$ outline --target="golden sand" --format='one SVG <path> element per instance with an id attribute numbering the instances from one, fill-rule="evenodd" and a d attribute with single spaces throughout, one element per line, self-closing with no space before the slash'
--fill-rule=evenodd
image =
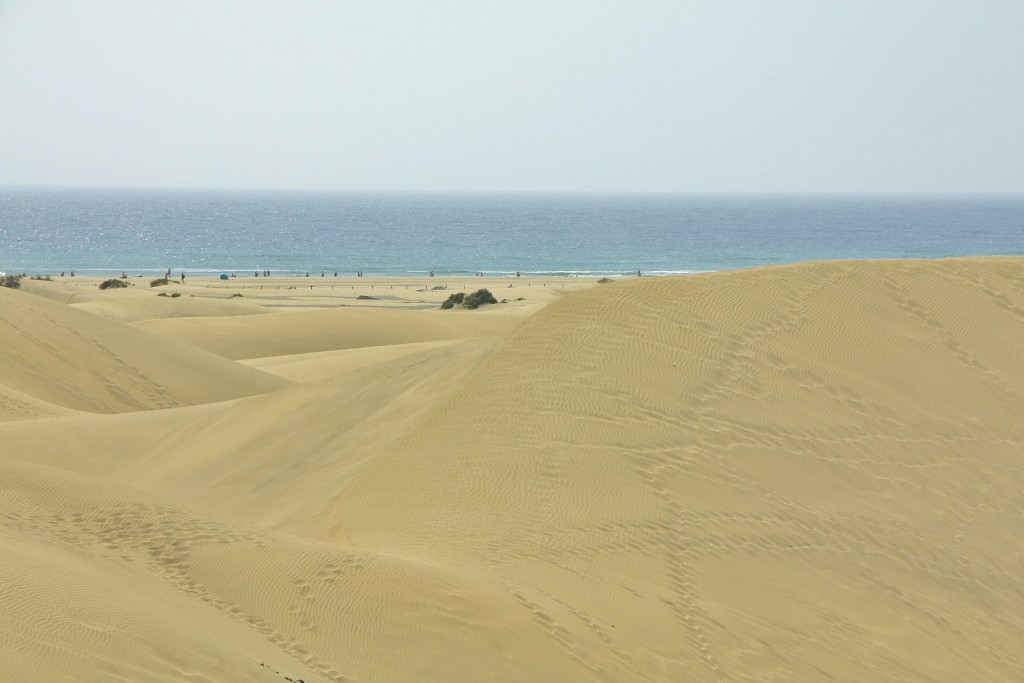
<path id="1" fill-rule="evenodd" d="M 598 285 L 591 280 L 409 280 L 292 278 L 211 280 L 100 292 L 96 280 L 25 281 L 21 291 L 0 290 L 0 681 L 509 681 L 1024 680 L 1024 467 L 1024 258 L 980 258 L 933 261 L 839 261 L 669 278 L 636 278 Z M 509 302 L 474 311 L 436 311 L 448 293 L 484 286 Z"/>

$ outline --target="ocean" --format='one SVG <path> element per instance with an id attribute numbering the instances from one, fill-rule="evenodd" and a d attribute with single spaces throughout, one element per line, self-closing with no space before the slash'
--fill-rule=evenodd
<path id="1" fill-rule="evenodd" d="M 310 274 L 422 275 L 432 270 L 439 275 L 505 274 L 576 275 L 665 274 L 713 271 L 813 259 L 1024 255 L 1024 196 L 616 196 L 594 195 L 390 195 L 386 194 L 156 190 L 91 190 L 0 188 L 0 272 L 56 275 L 69 270 L 84 275 L 150 275 L 170 270 L 195 275 L 269 269 L 273 275 Z"/>

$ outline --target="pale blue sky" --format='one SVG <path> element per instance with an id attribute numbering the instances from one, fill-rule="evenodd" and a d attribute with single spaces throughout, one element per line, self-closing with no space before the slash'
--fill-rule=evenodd
<path id="1" fill-rule="evenodd" d="M 317 188 L 426 191 L 743 192 L 1024 192 L 1024 4 L 1021 0 L 925 1 L 586 1 L 184 2 L 0 0 L 0 184 Z"/>

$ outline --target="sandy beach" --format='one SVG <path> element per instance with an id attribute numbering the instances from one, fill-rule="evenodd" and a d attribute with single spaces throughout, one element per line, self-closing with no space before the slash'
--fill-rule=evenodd
<path id="1" fill-rule="evenodd" d="M 128 288 L 99 290 L 100 278 L 21 279 L 21 288 L 0 290 L 0 680 L 149 681 L 812 681 L 1003 681 L 1024 679 L 1024 575 L 1024 467 L 1024 258 L 816 262 L 676 277 L 586 278 L 450 278 L 188 276 L 157 287 L 129 272 Z M 447 296 L 484 287 L 504 301 L 475 310 L 438 310 Z"/>

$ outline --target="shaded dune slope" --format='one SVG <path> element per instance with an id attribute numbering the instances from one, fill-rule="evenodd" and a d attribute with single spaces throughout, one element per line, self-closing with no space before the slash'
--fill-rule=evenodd
<path id="1" fill-rule="evenodd" d="M 45 298 L 0 288 L 0 349 L 0 376 L 7 387 L 46 403 L 82 411 L 108 413 L 163 408 L 216 401 L 260 393 L 287 386 L 290 382 L 229 361 L 221 357 L 84 313 Z"/>
<path id="2" fill-rule="evenodd" d="M 221 403 L 113 416 L 94 415 L 0 423 L 0 436 L 18 452 L 0 454 L 0 607 L 17 618 L 0 621 L 0 675 L 98 680 L 265 680 L 512 681 L 1015 680 L 1024 678 L 1018 635 L 1024 631 L 1024 472 L 1019 464 L 1024 432 L 1024 259 L 959 259 L 943 261 L 835 262 L 615 283 L 571 295 L 536 313 L 505 339 L 488 319 L 392 310 L 357 333 L 320 311 L 289 332 L 305 313 L 237 318 L 245 323 L 170 321 L 160 329 L 239 359 L 494 334 L 498 337 L 390 352 L 377 363 L 330 354 L 255 362 L 292 377 L 324 380 Z M 260 318 L 272 319 L 267 344 L 252 339 Z M 59 348 L 69 354 L 92 343 L 70 335 Z"/>

